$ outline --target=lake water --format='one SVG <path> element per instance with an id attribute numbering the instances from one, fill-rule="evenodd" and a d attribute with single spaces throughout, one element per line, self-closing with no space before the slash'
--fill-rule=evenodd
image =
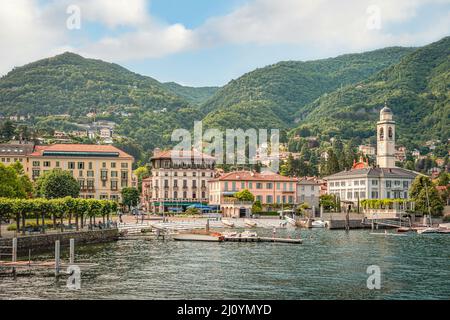
<path id="1" fill-rule="evenodd" d="M 96 267 L 83 271 L 80 291 L 67 290 L 65 276 L 57 282 L 51 274 L 43 272 L 29 276 L 19 275 L 15 280 L 10 276 L 0 276 L 0 299 L 208 299 L 450 299 L 450 236 L 443 235 L 373 236 L 369 230 L 341 231 L 331 231 L 323 229 L 307 230 L 283 230 L 278 232 L 278 236 L 302 237 L 305 244 L 299 245 L 264 243 L 207 243 L 164 241 L 121 241 L 113 243 L 76 248 L 76 261 L 99 263 Z M 378 265 L 381 271 L 381 290 L 368 290 L 366 283 L 368 276 L 367 267 L 371 265 Z M 47 255 L 40 255 L 38 259 L 53 259 L 52 252 Z M 257 230 L 260 235 L 270 235 L 270 230 Z M 68 253 L 64 249 L 65 259 Z"/>

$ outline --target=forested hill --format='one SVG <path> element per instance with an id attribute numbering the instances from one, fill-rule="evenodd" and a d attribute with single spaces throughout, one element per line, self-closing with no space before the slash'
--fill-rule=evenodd
<path id="1" fill-rule="evenodd" d="M 327 59 L 305 62 L 292 61 L 279 63 L 247 73 L 238 79 L 232 81 L 221 89 L 202 106 L 201 110 L 206 113 L 205 124 L 211 127 L 215 126 L 231 128 L 240 126 L 244 128 L 257 126 L 262 127 L 289 127 L 296 121 L 294 114 L 326 92 L 331 92 L 340 87 L 359 82 L 387 67 L 399 61 L 405 55 L 416 49 L 410 48 L 392 47 L 359 54 L 349 54 Z"/>
<path id="2" fill-rule="evenodd" d="M 130 110 L 160 110 L 164 108 L 168 110 L 175 110 L 188 105 L 187 101 L 166 89 L 163 85 L 154 79 L 134 73 L 116 64 L 109 63 L 99 60 L 87 59 L 72 53 L 65 53 L 54 57 L 41 60 L 16 68 L 0 79 L 0 114 L 21 114 L 46 115 L 68 113 L 72 115 L 86 114 L 93 109 L 99 111 Z"/>
<path id="3" fill-rule="evenodd" d="M 189 102 L 193 104 L 201 104 L 205 102 L 212 96 L 216 93 L 219 87 L 195 87 L 185 86 L 178 84 L 174 82 L 170 82 L 166 83 L 163 83 L 163 87 L 174 94 L 179 96 L 183 98 Z"/>
<path id="4" fill-rule="evenodd" d="M 366 137 L 373 136 L 380 109 L 386 102 L 393 111 L 397 125 L 397 132 L 399 143 L 409 146 L 418 144 L 433 138 L 446 141 L 450 136 L 450 36 L 439 41 L 421 48 L 414 52 L 402 58 L 400 62 L 385 69 L 357 85 L 350 85 L 323 96 L 306 106 L 303 112 L 303 120 L 300 125 L 310 127 L 313 131 L 331 135 L 339 135 L 343 138 Z"/>

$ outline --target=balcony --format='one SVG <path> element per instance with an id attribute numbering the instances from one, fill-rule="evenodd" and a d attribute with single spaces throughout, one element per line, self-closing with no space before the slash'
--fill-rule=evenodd
<path id="1" fill-rule="evenodd" d="M 253 205 L 253 202 L 249 201 L 241 201 L 236 199 L 230 198 L 224 198 L 222 201 L 223 204 L 243 205 Z"/>

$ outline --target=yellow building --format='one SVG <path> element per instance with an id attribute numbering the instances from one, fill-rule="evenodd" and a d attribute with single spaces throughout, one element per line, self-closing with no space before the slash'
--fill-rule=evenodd
<path id="1" fill-rule="evenodd" d="M 11 164 L 17 161 L 21 162 L 27 175 L 33 180 L 35 180 L 44 173 L 55 169 L 59 169 L 71 172 L 74 178 L 79 182 L 81 190 L 80 197 L 85 198 L 107 199 L 121 201 L 121 188 L 130 187 L 136 187 L 136 180 L 133 176 L 132 167 L 134 160 L 132 156 L 113 146 L 107 145 L 60 144 L 45 146 L 35 146 L 27 144 L 19 144 L 9 145 L 0 145 L 0 158 L 5 165 Z"/>

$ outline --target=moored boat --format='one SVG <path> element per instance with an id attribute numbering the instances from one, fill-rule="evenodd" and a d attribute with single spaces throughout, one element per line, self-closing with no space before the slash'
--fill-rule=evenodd
<path id="1" fill-rule="evenodd" d="M 236 224 L 232 221 L 225 219 L 223 219 L 221 220 L 222 224 L 223 224 L 228 227 L 234 227 L 235 225 Z"/>
<path id="2" fill-rule="evenodd" d="M 245 231 L 239 234 L 238 236 L 242 238 L 246 238 L 257 237 L 257 233 L 255 232 L 250 231 L 246 230 Z"/>
<path id="3" fill-rule="evenodd" d="M 438 228 L 430 227 L 426 227 L 428 228 L 418 229 L 417 228 L 417 233 L 420 234 L 426 234 L 439 233 L 440 229 Z"/>
<path id="4" fill-rule="evenodd" d="M 296 220 L 290 217 L 286 216 L 285 217 L 285 221 L 286 219 L 287 223 L 293 226 L 296 226 Z"/>
<path id="5" fill-rule="evenodd" d="M 244 222 L 245 225 L 249 227 L 256 227 L 257 225 L 258 224 L 254 221 L 249 219 L 245 219 Z"/>
<path id="6" fill-rule="evenodd" d="M 320 220 L 316 220 L 312 222 L 311 225 L 312 228 L 324 228 L 326 227 L 326 223 L 324 221 Z"/>

